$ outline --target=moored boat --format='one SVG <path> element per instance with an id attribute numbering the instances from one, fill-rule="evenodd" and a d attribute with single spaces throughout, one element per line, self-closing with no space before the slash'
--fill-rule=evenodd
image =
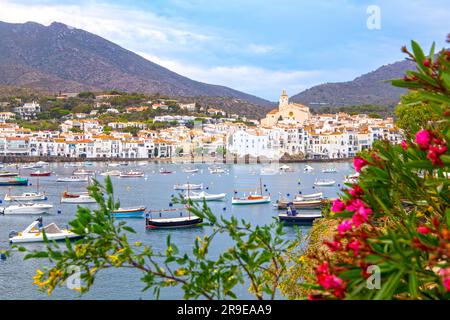
<path id="1" fill-rule="evenodd" d="M 185 173 L 195 173 L 199 171 L 200 170 L 196 168 L 190 169 L 191 168 L 187 168 L 182 171 Z"/>
<path id="2" fill-rule="evenodd" d="M 0 213 L 6 215 L 13 215 L 18 214 L 16 215 L 28 214 L 32 215 L 37 214 L 41 214 L 48 213 L 53 207 L 53 205 L 48 204 L 26 203 L 18 203 L 20 204 L 13 205 L 6 207 L 0 208 Z"/>
<path id="3" fill-rule="evenodd" d="M 306 165 L 304 169 L 305 172 L 311 172 L 315 169 L 314 168 L 308 165 Z"/>
<path id="4" fill-rule="evenodd" d="M 62 196 L 61 199 L 61 203 L 79 204 L 83 204 L 96 203 L 95 199 L 90 196 L 88 192 L 76 193 L 70 193 L 67 191 L 65 191 Z"/>
<path id="5" fill-rule="evenodd" d="M 203 189 L 203 184 L 193 184 L 188 183 L 184 184 L 178 184 L 174 185 L 174 190 L 199 190 Z"/>
<path id="6" fill-rule="evenodd" d="M 31 173 L 30 172 L 30 176 L 50 176 L 51 174 L 51 172 L 49 171 L 44 171 L 39 170 L 35 171 Z"/>
<path id="7" fill-rule="evenodd" d="M 94 175 L 95 173 L 96 172 L 92 170 L 88 170 L 83 168 L 82 169 L 78 169 L 73 172 L 73 175 L 77 176 L 82 175 Z"/>
<path id="8" fill-rule="evenodd" d="M 296 195 L 295 200 L 312 200 L 323 199 L 323 193 L 321 192 L 317 192 L 319 193 L 307 194 L 300 194 Z"/>
<path id="9" fill-rule="evenodd" d="M 57 182 L 86 182 L 88 181 L 88 177 L 74 176 L 70 176 L 68 177 L 58 177 Z"/>
<path id="10" fill-rule="evenodd" d="M 118 170 L 110 170 L 112 171 L 108 171 L 101 173 L 101 176 L 120 176 L 121 172 Z"/>
<path id="11" fill-rule="evenodd" d="M 322 216 L 321 212 L 316 212 L 306 213 L 300 213 L 291 214 L 285 213 L 280 213 L 278 214 L 278 218 L 280 222 L 288 225 L 310 225 L 317 219 L 322 218 Z"/>
<path id="12" fill-rule="evenodd" d="M 170 174 L 175 172 L 170 170 L 169 170 L 162 168 L 159 170 L 160 174 Z"/>
<path id="13" fill-rule="evenodd" d="M 271 199 L 272 198 L 268 195 L 248 195 L 250 196 L 240 197 L 233 197 L 232 200 L 232 204 L 235 205 L 242 205 L 257 204 L 261 204 L 270 203 Z"/>
<path id="14" fill-rule="evenodd" d="M 5 179 L 1 179 L 0 182 L 0 186 L 27 186 L 28 184 L 28 180 L 27 178 L 17 177 L 11 177 L 13 178 Z"/>
<path id="15" fill-rule="evenodd" d="M 177 211 L 177 209 L 173 210 L 169 209 L 170 210 L 163 210 L 159 211 L 159 218 L 152 218 L 151 214 L 147 214 L 146 219 L 146 229 L 167 228 L 171 228 L 192 227 L 197 226 L 203 223 L 203 219 L 199 217 L 194 215 L 189 212 L 187 216 L 182 216 L 183 210 L 181 210 L 179 217 L 161 217 L 161 211 Z M 158 212 L 157 210 L 152 212 Z"/>
<path id="16" fill-rule="evenodd" d="M 335 168 L 330 167 L 330 168 L 323 169 L 322 172 L 323 173 L 337 173 L 337 169 Z"/>
<path id="17" fill-rule="evenodd" d="M 113 211 L 112 212 L 113 216 L 117 218 L 128 218 L 139 217 L 143 217 L 144 213 L 145 213 L 146 207 L 142 206 L 138 207 L 120 208 L 119 208 Z"/>
<path id="18" fill-rule="evenodd" d="M 15 177 L 19 175 L 19 173 L 17 172 L 13 172 L 5 170 L 1 170 L 0 173 L 0 177 Z"/>
<path id="19" fill-rule="evenodd" d="M 121 172 L 119 176 L 121 177 L 119 178 L 129 178 L 144 177 L 144 172 L 139 170 L 129 170 L 125 172 Z"/>
<path id="20" fill-rule="evenodd" d="M 208 169 L 211 174 L 216 174 L 225 173 L 225 169 L 220 167 L 209 167 Z"/>
<path id="21" fill-rule="evenodd" d="M 207 193 L 203 191 L 199 192 L 186 192 L 183 196 L 183 198 L 187 200 L 198 201 L 218 201 L 222 200 L 226 197 L 226 193 L 212 194 Z"/>
<path id="22" fill-rule="evenodd" d="M 20 195 L 12 195 L 9 193 L 5 194 L 4 201 L 38 201 L 47 200 L 47 196 L 43 193 L 27 192 L 25 192 Z"/>
<path id="23" fill-rule="evenodd" d="M 288 200 L 279 200 L 276 204 L 277 208 L 280 209 L 287 209 L 291 206 L 296 209 L 319 209 L 323 206 L 324 202 L 324 200 L 318 199 L 314 200 L 296 200 L 292 201 Z"/>
<path id="24" fill-rule="evenodd" d="M 314 183 L 315 186 L 333 186 L 336 182 L 335 180 L 327 179 L 323 179 L 319 180 L 316 180 Z"/>
<path id="25" fill-rule="evenodd" d="M 54 222 L 44 227 L 42 221 L 42 217 L 40 217 L 27 227 L 27 228 L 21 232 L 17 232 L 13 231 L 9 234 L 9 239 L 10 243 L 16 243 L 39 242 L 44 242 L 44 232 L 48 241 L 57 241 L 69 239 L 77 239 L 83 236 L 76 234 L 71 231 L 67 229 L 60 229 Z"/>

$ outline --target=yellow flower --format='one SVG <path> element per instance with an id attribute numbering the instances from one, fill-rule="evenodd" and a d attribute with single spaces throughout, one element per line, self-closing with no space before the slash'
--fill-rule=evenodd
<path id="1" fill-rule="evenodd" d="M 184 276 L 182 275 L 186 274 L 187 270 L 183 268 L 179 268 L 181 269 L 178 269 L 175 271 L 175 275 L 178 276 Z"/>

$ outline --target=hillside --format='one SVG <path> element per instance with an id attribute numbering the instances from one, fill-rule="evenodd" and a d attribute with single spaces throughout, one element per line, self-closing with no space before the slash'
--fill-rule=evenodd
<path id="1" fill-rule="evenodd" d="M 315 86 L 291 97 L 292 101 L 301 103 L 312 107 L 335 106 L 375 105 L 382 106 L 395 106 L 399 101 L 400 97 L 405 91 L 404 89 L 393 87 L 387 80 L 398 78 L 402 78 L 406 70 L 410 70 L 415 68 L 413 62 L 405 60 L 383 66 L 372 72 L 360 76 L 351 81 L 335 83 L 327 83 Z"/>
<path id="2" fill-rule="evenodd" d="M 15 24 L 0 22 L 0 85 L 25 87 L 43 91 L 56 93 L 60 91 L 68 92 L 114 90 L 130 92 L 141 92 L 151 94 L 159 93 L 163 95 L 174 96 L 192 96 L 226 97 L 243 100 L 262 108 L 264 113 L 272 106 L 269 101 L 226 87 L 198 82 L 173 72 L 150 61 L 105 39 L 85 31 L 67 26 L 61 23 L 52 23 L 49 27 L 36 23 L 30 22 L 22 24 Z"/>

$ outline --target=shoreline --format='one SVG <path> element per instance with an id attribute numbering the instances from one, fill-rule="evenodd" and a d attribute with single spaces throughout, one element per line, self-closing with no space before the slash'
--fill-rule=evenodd
<path id="1" fill-rule="evenodd" d="M 158 158 L 82 158 L 42 156 L 0 156 L 0 163 L 30 163 L 42 161 L 50 163 L 90 162 L 142 162 L 144 161 L 154 163 L 171 163 L 175 164 L 192 163 L 207 163 L 216 164 L 220 163 L 225 164 L 263 164 L 286 163 L 322 163 L 345 162 L 349 162 L 353 158 L 324 159 L 287 159 L 273 160 L 245 157 L 247 158 L 227 158 L 195 157 L 194 158 L 188 157 Z"/>

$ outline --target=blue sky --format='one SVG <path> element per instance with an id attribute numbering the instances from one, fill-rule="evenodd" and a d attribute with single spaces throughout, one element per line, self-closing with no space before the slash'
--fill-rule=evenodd
<path id="1" fill-rule="evenodd" d="M 55 20 L 97 34 L 172 70 L 196 80 L 224 85 L 271 100 L 276 100 L 282 88 L 286 88 L 290 96 L 319 83 L 351 80 L 356 77 L 384 65 L 404 58 L 399 48 L 414 38 L 428 48 L 435 39 L 439 48 L 444 46 L 446 34 L 450 32 L 450 6 L 447 0 L 385 0 L 381 1 L 347 0 L 315 0 L 308 1 L 292 0 L 171 0 L 123 1 L 119 0 L 89 1 L 85 0 L 77 1 L 66 0 L 22 1 L 0 0 L 0 21 L 17 22 L 35 21 L 47 25 Z M 369 5 L 378 5 L 381 11 L 381 30 L 369 30 L 365 24 L 369 16 L 366 11 Z"/>

